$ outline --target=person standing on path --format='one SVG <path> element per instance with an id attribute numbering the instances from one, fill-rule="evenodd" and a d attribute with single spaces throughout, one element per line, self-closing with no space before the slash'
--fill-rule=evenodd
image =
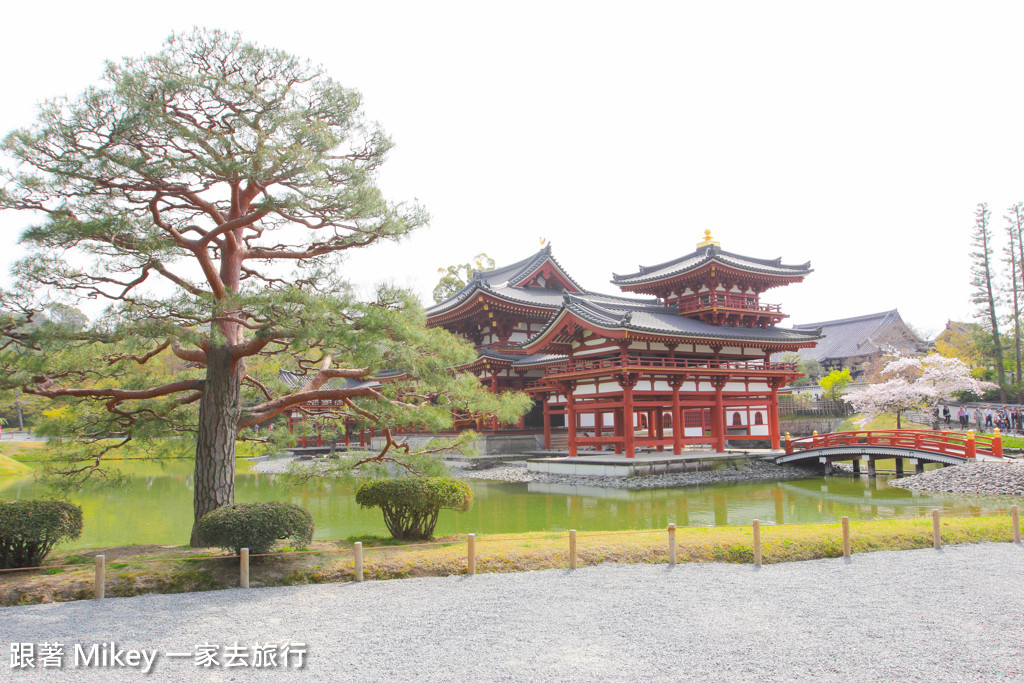
<path id="1" fill-rule="evenodd" d="M 951 423 L 951 412 L 948 406 L 943 406 L 942 414 L 945 426 L 948 429 Z"/>
<path id="2" fill-rule="evenodd" d="M 992 421 L 993 415 L 992 411 L 991 406 L 986 406 L 985 413 L 984 411 L 985 417 L 985 427 L 990 428 L 994 425 Z"/>
<path id="3" fill-rule="evenodd" d="M 973 415 L 978 431 L 983 431 L 983 415 L 982 411 L 980 407 L 976 407 L 974 411 Z"/>

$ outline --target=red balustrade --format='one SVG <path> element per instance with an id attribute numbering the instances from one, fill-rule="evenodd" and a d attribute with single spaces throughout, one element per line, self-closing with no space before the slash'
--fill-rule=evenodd
<path id="1" fill-rule="evenodd" d="M 597 370 L 616 370 L 625 368 L 646 369 L 693 370 L 760 372 L 796 372 L 796 363 L 768 363 L 748 361 L 717 361 L 685 358 L 645 357 L 630 355 L 623 361 L 622 356 L 609 358 L 568 362 L 546 369 L 546 376 L 553 376 L 580 373 Z"/>
<path id="2" fill-rule="evenodd" d="M 785 444 L 786 453 L 790 454 L 798 450 L 848 446 L 888 446 L 973 458 L 979 455 L 1002 457 L 1001 435 L 976 434 L 968 432 L 952 432 L 917 430 L 872 430 L 829 433 L 795 439 L 787 438 Z"/>
<path id="3" fill-rule="evenodd" d="M 730 294 L 711 294 L 709 295 L 701 295 L 697 298 L 680 301 L 678 309 L 680 313 L 684 313 L 717 308 L 724 308 L 769 313 L 781 313 L 781 304 L 763 304 L 758 302 L 756 298 L 742 295 Z"/>

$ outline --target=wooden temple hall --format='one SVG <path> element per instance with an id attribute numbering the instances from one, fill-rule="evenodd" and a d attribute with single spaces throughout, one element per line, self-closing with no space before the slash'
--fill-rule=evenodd
<path id="1" fill-rule="evenodd" d="M 688 255 L 611 278 L 623 295 L 600 294 L 583 289 L 553 257 L 550 245 L 525 260 L 492 270 L 475 272 L 467 285 L 453 297 L 428 309 L 428 324 L 445 328 L 474 342 L 479 357 L 469 368 L 494 391 L 523 390 L 535 397 L 534 409 L 516 425 L 481 424 L 484 434 L 534 434 L 546 449 L 567 447 L 571 457 L 586 449 L 613 451 L 631 458 L 641 448 L 680 454 L 686 445 L 712 446 L 721 453 L 732 441 L 770 441 L 772 448 L 779 448 L 778 389 L 799 376 L 793 363 L 770 363 L 773 354 L 813 347 L 820 336 L 817 330 L 794 330 L 776 326 L 786 316 L 777 304 L 762 302 L 761 295 L 771 289 L 798 282 L 811 272 L 810 264 L 792 265 L 725 252 L 706 230 L 704 239 Z"/>

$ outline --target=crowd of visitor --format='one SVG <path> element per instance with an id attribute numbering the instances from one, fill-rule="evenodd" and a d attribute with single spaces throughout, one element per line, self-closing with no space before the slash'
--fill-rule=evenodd
<path id="1" fill-rule="evenodd" d="M 982 432 L 999 428 L 1002 433 L 1024 433 L 1024 414 L 1020 406 L 998 406 L 994 408 L 990 405 L 970 407 L 962 405 L 956 413 L 961 429 L 966 430 L 971 428 L 972 424 L 977 431 Z M 936 406 L 935 413 L 936 418 L 942 421 L 946 428 L 950 428 L 952 415 L 949 405 Z"/>

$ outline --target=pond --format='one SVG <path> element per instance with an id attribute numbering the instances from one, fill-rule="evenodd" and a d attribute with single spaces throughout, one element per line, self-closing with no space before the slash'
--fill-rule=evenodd
<path id="1" fill-rule="evenodd" d="M 1008 514 L 1009 506 L 1024 500 L 1007 497 L 968 497 L 951 494 L 918 493 L 888 486 L 884 478 L 869 479 L 834 476 L 751 483 L 729 483 L 681 488 L 637 491 L 578 486 L 470 481 L 476 500 L 469 513 L 441 512 L 437 534 L 487 534 L 576 529 L 581 531 L 665 528 L 671 521 L 680 526 L 748 525 L 754 518 L 768 524 L 796 524 L 838 521 L 844 515 L 856 520 L 923 517 L 936 507 L 955 515 Z M 103 547 L 136 544 L 180 545 L 187 543 L 192 521 L 191 460 L 124 461 L 121 470 L 133 476 L 129 484 L 121 488 L 88 488 L 70 498 L 83 507 L 85 522 L 82 538 L 64 548 Z M 353 490 L 337 482 L 315 482 L 302 485 L 286 485 L 278 475 L 239 473 L 236 480 L 237 501 L 288 501 L 310 509 L 316 524 L 316 539 L 328 540 L 367 535 L 388 535 L 379 510 L 363 510 L 355 503 Z M 0 477 L 0 499 L 49 497 L 47 488 L 30 476 Z"/>

